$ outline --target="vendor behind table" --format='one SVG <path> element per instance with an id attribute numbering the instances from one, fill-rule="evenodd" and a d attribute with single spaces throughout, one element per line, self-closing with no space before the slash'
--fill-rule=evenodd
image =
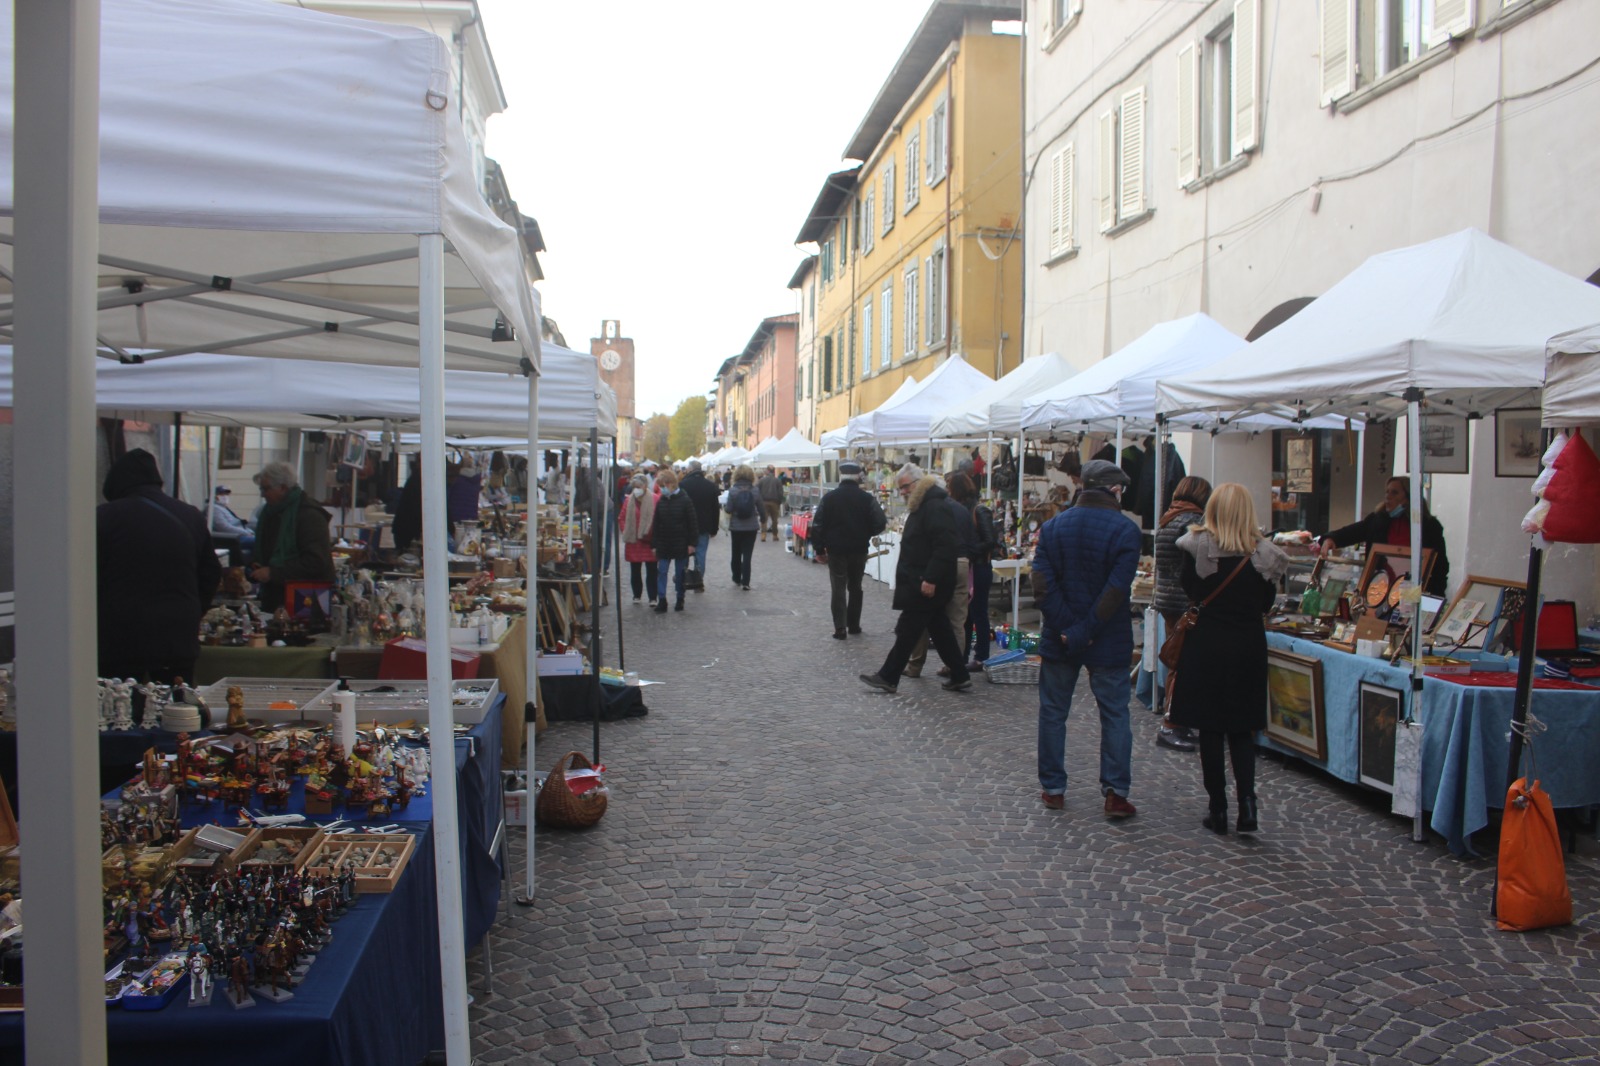
<path id="1" fill-rule="evenodd" d="M 1410 478 L 1396 475 L 1386 482 L 1383 501 L 1377 508 L 1356 522 L 1327 533 L 1320 539 L 1320 552 L 1325 556 L 1335 548 L 1361 544 L 1370 549 L 1375 543 L 1409 547 L 1411 542 L 1411 518 L 1409 511 Z M 1444 595 L 1448 586 L 1449 563 L 1442 525 L 1424 502 L 1421 523 L 1422 547 L 1434 551 L 1434 562 L 1423 591 L 1433 595 Z"/>
<path id="2" fill-rule="evenodd" d="M 250 578 L 260 584 L 260 598 L 263 608 L 272 611 L 283 605 L 285 583 L 291 582 L 333 583 L 334 573 L 329 526 L 332 515 L 302 491 L 292 468 L 286 463 L 271 462 L 252 478 L 260 487 L 265 502 L 257 526 L 256 561 L 250 572 Z"/>

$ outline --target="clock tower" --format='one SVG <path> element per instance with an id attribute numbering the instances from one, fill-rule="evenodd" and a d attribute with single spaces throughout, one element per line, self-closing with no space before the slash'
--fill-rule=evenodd
<path id="1" fill-rule="evenodd" d="M 620 320 L 603 320 L 599 337 L 591 338 L 591 353 L 599 362 L 600 378 L 616 393 L 619 432 L 624 439 L 619 442 L 619 451 L 630 453 L 633 434 L 630 429 L 636 424 L 635 389 L 635 353 L 633 339 L 621 336 Z"/>

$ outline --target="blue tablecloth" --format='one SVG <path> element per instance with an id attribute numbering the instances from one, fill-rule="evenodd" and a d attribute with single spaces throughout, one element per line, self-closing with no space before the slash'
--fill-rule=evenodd
<path id="1" fill-rule="evenodd" d="M 221 980 L 210 1008 L 190 1009 L 181 995 L 160 1012 L 132 1012 L 113 1007 L 108 1013 L 109 1062 L 115 1066 L 170 1066 L 175 1062 L 204 1062 L 220 1057 L 242 1065 L 314 1064 L 334 1066 L 409 1066 L 443 1044 L 443 1034 L 431 803 L 413 802 L 397 821 L 417 829 L 417 848 L 392 893 L 365 895 L 335 924 L 332 942 L 317 958 L 292 1000 L 278 1005 L 259 998 L 255 1007 L 237 1012 L 227 1003 Z M 501 870 L 489 849 L 502 815 L 498 773 L 503 697 L 456 746 L 457 790 L 461 827 L 463 906 L 467 944 L 475 944 L 493 923 L 500 896 Z M 22 1063 L 23 1013 L 0 1013 L 0 1064 Z"/>
<path id="2" fill-rule="evenodd" d="M 1431 812 L 1430 826 L 1444 836 L 1455 854 L 1470 854 L 1470 835 L 1489 824 L 1489 810 L 1502 807 L 1509 749 L 1507 740 L 1515 689 L 1474 687 L 1427 676 L 1418 713 L 1423 728 L 1421 797 L 1423 809 Z M 1589 691 L 1534 689 L 1530 710 L 1549 730 L 1534 740 L 1536 767 L 1529 775 L 1540 779 L 1556 807 L 1575 808 L 1600 804 L 1600 689 Z M 1365 681 L 1410 693 L 1410 672 L 1380 660 L 1351 654 L 1280 634 L 1268 634 L 1269 645 L 1322 661 L 1328 759 L 1318 762 L 1260 736 L 1263 745 L 1318 765 L 1343 781 L 1359 780 L 1359 684 Z"/>

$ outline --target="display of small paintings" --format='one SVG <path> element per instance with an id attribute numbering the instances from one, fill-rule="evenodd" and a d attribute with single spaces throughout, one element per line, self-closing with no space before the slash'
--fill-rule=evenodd
<path id="1" fill-rule="evenodd" d="M 349 432 L 344 435 L 342 451 L 340 461 L 341 465 L 360 469 L 365 463 L 367 447 L 367 440 L 365 434 L 358 432 Z"/>
<path id="2" fill-rule="evenodd" d="M 1420 423 L 1420 439 L 1423 472 L 1429 474 L 1465 474 L 1469 472 L 1469 438 L 1468 423 L 1465 416 L 1452 414 L 1423 414 Z M 1404 449 L 1409 473 L 1409 447 Z"/>
<path id="3" fill-rule="evenodd" d="M 1449 612 L 1435 634 L 1435 641 L 1460 646 L 1463 641 L 1469 638 L 1472 626 L 1482 612 L 1485 605 L 1481 600 L 1458 599 L 1452 606 Z M 1481 632 L 1478 636 L 1477 646 L 1481 646 Z"/>
<path id="4" fill-rule="evenodd" d="M 244 451 L 245 429 L 241 426 L 225 426 L 220 429 L 218 460 L 218 469 L 242 469 L 244 462 Z"/>
<path id="5" fill-rule="evenodd" d="M 1322 687 L 1322 663 L 1314 657 L 1298 655 L 1277 649 L 1268 649 L 1268 709 L 1267 736 L 1278 744 L 1320 761 L 1327 759 L 1326 717 Z"/>
<path id="6" fill-rule="evenodd" d="M 1291 437 L 1284 441 L 1285 452 L 1284 463 L 1285 470 L 1284 491 L 1288 493 L 1310 493 L 1314 491 L 1314 437 Z"/>
<path id="7" fill-rule="evenodd" d="M 1473 575 L 1467 578 L 1461 585 L 1434 634 L 1434 643 L 1449 650 L 1486 648 L 1491 640 L 1496 622 L 1502 618 L 1513 619 L 1519 614 L 1526 599 L 1526 586 L 1519 582 Z"/>
<path id="8" fill-rule="evenodd" d="M 1399 690 L 1367 682 L 1361 682 L 1359 696 L 1359 754 L 1358 775 L 1361 783 L 1390 793 L 1394 791 L 1395 773 L 1396 731 L 1402 715 L 1403 693 Z"/>
<path id="9" fill-rule="evenodd" d="M 1544 450 L 1540 408 L 1508 408 L 1495 411 L 1495 476 L 1533 478 L 1539 474 L 1541 457 Z"/>
<path id="10" fill-rule="evenodd" d="M 1319 614 L 1323 617 L 1328 617 L 1336 613 L 1339 602 L 1343 596 L 1349 584 L 1346 579 L 1330 577 L 1324 580 L 1320 593 L 1321 599 Z"/>

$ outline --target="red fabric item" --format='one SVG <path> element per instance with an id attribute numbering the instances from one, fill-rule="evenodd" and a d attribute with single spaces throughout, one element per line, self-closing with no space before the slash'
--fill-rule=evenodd
<path id="1" fill-rule="evenodd" d="M 1503 688 L 1513 688 L 1516 684 L 1517 674 L 1512 671 L 1483 671 L 1463 674 L 1445 674 L 1426 672 L 1428 677 L 1457 684 L 1480 687 Z M 1537 689 L 1594 691 L 1593 687 L 1568 680 L 1551 678 L 1535 677 L 1532 686 Z"/>
<path id="2" fill-rule="evenodd" d="M 1570 543 L 1600 543 L 1600 460 L 1580 432 L 1576 431 L 1551 464 L 1556 472 L 1543 493 L 1543 497 L 1550 505 L 1541 532 L 1547 541 Z"/>

